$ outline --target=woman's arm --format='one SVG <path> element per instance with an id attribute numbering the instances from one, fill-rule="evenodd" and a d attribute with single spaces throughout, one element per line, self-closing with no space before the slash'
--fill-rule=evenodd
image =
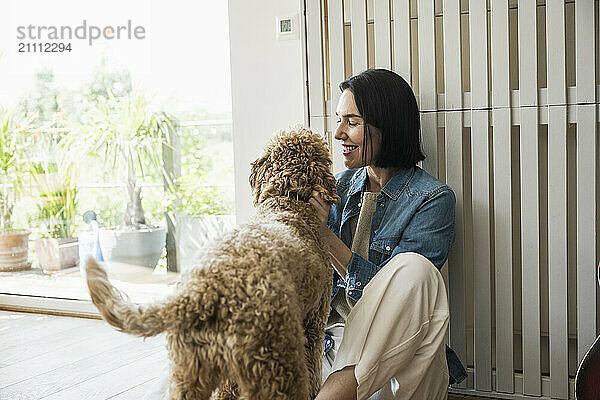
<path id="1" fill-rule="evenodd" d="M 431 195 L 423 202 L 413 215 L 410 221 L 398 235 L 400 236 L 399 242 L 391 249 L 386 249 L 391 252 L 382 263 L 376 264 L 353 252 L 352 257 L 346 268 L 346 281 L 349 282 L 348 295 L 356 300 L 360 297 L 357 290 L 365 286 L 386 263 L 400 253 L 413 252 L 423 255 L 431 261 L 440 270 L 448 256 L 449 251 L 454 241 L 455 235 L 455 197 L 451 189 L 447 188 Z"/>
<path id="2" fill-rule="evenodd" d="M 438 269 L 442 267 L 447 258 L 455 237 L 455 196 L 450 188 L 445 187 L 424 200 L 402 232 L 400 240 L 385 261 L 390 261 L 396 254 L 408 252 L 416 252 L 428 258 Z M 332 232 L 326 227 L 330 205 L 320 199 L 317 193 L 313 191 L 313 196 L 309 201 L 315 208 L 322 223 L 323 237 L 329 250 L 331 261 L 335 269 L 348 285 L 347 291 L 351 297 L 358 296 L 355 301 L 361 294 L 353 289 L 362 289 L 385 264 L 378 265 L 353 252 Z"/>
<path id="3" fill-rule="evenodd" d="M 316 209 L 318 216 L 322 223 L 322 235 L 329 253 L 331 262 L 334 268 L 343 279 L 346 275 L 346 269 L 352 257 L 352 251 L 332 232 L 327 228 L 327 219 L 331 205 L 323 201 L 317 192 L 313 192 L 312 196 L 309 201 Z"/>
<path id="4" fill-rule="evenodd" d="M 407 252 L 416 252 L 428 258 L 438 269 L 442 267 L 447 258 L 455 236 L 454 226 L 455 197 L 451 189 L 446 188 L 434 194 L 423 202 L 403 231 L 399 242 L 392 250 L 388 260 L 392 258 L 397 254 Z M 326 224 L 330 205 L 322 201 L 315 191 L 310 201 L 316 209 L 319 217 L 323 224 L 323 236 L 329 249 L 332 263 L 335 269 L 343 279 L 366 285 L 385 263 L 377 265 L 353 252 L 333 233 L 327 229 Z"/>
<path id="5" fill-rule="evenodd" d="M 455 239 L 455 196 L 452 190 L 446 187 L 433 194 L 422 203 L 402 233 L 401 239 L 394 251 L 392 257 L 398 253 L 413 252 L 420 254 L 428 258 L 439 270 L 444 265 Z"/>

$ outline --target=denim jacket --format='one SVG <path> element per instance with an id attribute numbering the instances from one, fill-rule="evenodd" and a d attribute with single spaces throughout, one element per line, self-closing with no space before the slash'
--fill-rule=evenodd
<path id="1" fill-rule="evenodd" d="M 372 219 L 368 260 L 354 252 L 348 265 L 346 275 L 343 280 L 334 270 L 332 300 L 339 290 L 345 290 L 347 295 L 356 301 L 361 297 L 363 288 L 387 262 L 397 254 L 407 252 L 415 252 L 427 257 L 439 270 L 443 266 L 455 238 L 455 197 L 452 189 L 418 167 L 407 169 L 400 169 L 387 183 L 378 196 L 377 207 Z M 350 249 L 352 240 L 349 219 L 359 214 L 361 205 L 361 194 L 367 179 L 366 166 L 358 169 L 346 170 L 336 174 L 337 193 L 341 197 L 341 201 L 331 207 L 327 225 Z M 447 348 L 451 380 L 460 381 L 463 376 L 464 368 L 452 350 Z M 330 337 L 326 336 L 325 343 L 327 352 L 333 343 Z"/>

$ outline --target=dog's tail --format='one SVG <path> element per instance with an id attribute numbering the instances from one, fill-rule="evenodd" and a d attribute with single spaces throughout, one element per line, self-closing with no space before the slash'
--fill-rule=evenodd
<path id="1" fill-rule="evenodd" d="M 107 322 L 121 331 L 140 336 L 148 337 L 157 335 L 185 319 L 182 313 L 186 313 L 186 303 L 192 300 L 183 296 L 171 296 L 166 301 L 143 305 L 139 305 L 132 302 L 118 289 L 111 284 L 104 269 L 94 260 L 89 258 L 86 265 L 86 277 L 91 299 Z"/>

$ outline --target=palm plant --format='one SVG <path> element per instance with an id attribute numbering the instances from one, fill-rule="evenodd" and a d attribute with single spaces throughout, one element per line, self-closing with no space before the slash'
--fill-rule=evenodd
<path id="1" fill-rule="evenodd" d="M 66 141 L 74 160 L 84 155 L 95 155 L 100 157 L 106 168 L 119 173 L 126 184 L 128 197 L 124 223 L 125 228 L 132 230 L 147 227 L 141 200 L 141 188 L 138 184 L 138 180 L 146 175 L 148 166 L 160 172 L 166 177 L 162 164 L 162 147 L 168 145 L 166 139 L 170 130 L 176 129 L 176 120 L 166 112 L 154 113 L 149 112 L 149 102 L 142 92 L 135 90 L 127 97 L 115 97 L 108 88 L 108 99 L 93 109 L 87 116 L 87 121 L 67 136 Z"/>
<path id="2" fill-rule="evenodd" d="M 4 109 L 0 109 L 0 207 L 1 211 L 0 226 L 0 232 L 8 232 L 13 230 L 12 216 L 12 212 L 16 199 L 22 188 L 24 179 L 27 173 L 27 165 L 23 160 L 24 150 L 26 146 L 26 139 L 25 134 L 32 130 L 32 124 L 36 117 L 32 115 L 26 117 L 21 120 L 15 116 L 14 112 Z M 13 190 L 11 194 L 11 186 Z"/>
<path id="3" fill-rule="evenodd" d="M 58 163 L 50 161 L 36 161 L 31 163 L 31 173 L 37 185 L 40 196 L 39 214 L 40 222 L 42 227 L 43 235 L 52 238 L 71 238 L 73 234 L 73 227 L 77 203 L 77 189 L 74 184 L 71 170 L 60 166 Z"/>

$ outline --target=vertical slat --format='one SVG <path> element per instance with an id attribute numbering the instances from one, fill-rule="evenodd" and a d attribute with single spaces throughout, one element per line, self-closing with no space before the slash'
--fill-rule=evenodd
<path id="1" fill-rule="evenodd" d="M 477 2 L 469 2 L 469 27 L 470 37 L 471 91 L 471 105 L 472 109 L 487 109 L 489 105 L 488 62 L 488 26 L 487 7 L 485 2 Z"/>
<path id="2" fill-rule="evenodd" d="M 421 126 L 423 147 L 426 157 L 423 163 L 424 169 L 434 176 L 438 177 L 438 160 L 437 117 L 436 113 L 437 109 L 436 68 L 435 45 L 434 16 L 434 3 L 430 0 L 418 0 L 418 33 L 419 39 L 418 43 L 419 57 L 419 92 L 421 116 Z"/>
<path id="3" fill-rule="evenodd" d="M 494 183 L 495 275 L 496 303 L 496 352 L 497 392 L 513 393 L 514 389 L 513 336 L 513 299 L 512 276 L 512 249 L 511 192 L 511 134 L 510 109 L 503 108 L 493 110 L 493 155 Z"/>
<path id="4" fill-rule="evenodd" d="M 410 2 L 405 0 L 393 0 L 394 38 L 394 48 L 393 52 L 394 56 L 394 71 L 404 78 L 410 85 L 412 77 L 411 62 L 410 24 Z"/>
<path id="5" fill-rule="evenodd" d="M 309 102 L 309 122 L 311 129 L 321 133 L 325 133 L 325 106 L 323 54 L 322 49 L 321 0 L 317 1 L 310 1 L 306 3 L 306 22 L 308 55 L 308 80 Z"/>
<path id="6" fill-rule="evenodd" d="M 492 78 L 492 104 L 493 108 L 506 107 L 510 106 L 509 56 L 509 31 L 508 8 L 508 1 L 504 0 L 491 0 L 491 46 L 492 64 L 491 68 Z"/>
<path id="7" fill-rule="evenodd" d="M 538 106 L 537 69 L 537 39 L 536 16 L 536 0 L 519 0 L 518 9 L 519 69 L 519 105 L 522 109 L 525 106 Z"/>
<path id="8" fill-rule="evenodd" d="M 540 262 L 540 245 L 539 184 L 538 107 L 537 69 L 536 0 L 520 0 L 518 6 L 519 54 L 519 66 L 520 120 L 520 162 L 521 184 L 521 228 L 522 280 L 522 345 L 523 367 L 523 394 L 537 396 L 541 395 L 540 298 L 539 274 Z"/>
<path id="9" fill-rule="evenodd" d="M 450 341 L 452 346 L 461 360 L 466 361 L 466 325 L 464 271 L 464 217 L 463 147 L 463 133 L 461 62 L 460 0 L 445 0 L 443 6 L 443 29 L 445 41 L 444 54 L 444 73 L 446 77 L 453 77 L 446 80 L 445 93 L 445 109 L 458 111 L 445 111 L 446 163 L 446 182 L 454 190 L 456 197 L 456 219 L 455 223 L 456 239 L 449 256 L 448 265 L 449 270 L 450 324 Z"/>
<path id="10" fill-rule="evenodd" d="M 595 22 L 594 1 L 580 1 L 575 3 L 575 18 L 576 64 L 576 77 L 577 99 L 578 103 L 595 103 Z"/>
<path id="11" fill-rule="evenodd" d="M 578 358 L 579 362 L 595 339 L 596 333 L 596 300 L 595 268 L 596 264 L 596 208 L 595 204 L 596 198 L 595 188 L 596 176 L 596 112 L 596 105 L 580 105 L 584 103 L 595 103 L 595 53 L 594 1 L 579 1 L 575 3 L 576 49 L 576 89 L 578 106 L 577 111 L 577 264 L 577 306 Z"/>
<path id="12" fill-rule="evenodd" d="M 533 108 L 521 109 L 520 141 L 521 201 L 522 301 L 522 342 L 524 394 L 536 396 L 541 395 L 540 331 L 540 302 L 539 269 L 540 265 L 539 230 L 540 224 L 539 211 L 539 190 L 538 167 L 539 156 L 538 135 L 538 108 Z"/>
<path id="13" fill-rule="evenodd" d="M 419 78 L 419 87 L 420 107 L 421 111 L 437 111 L 436 74 L 435 40 L 434 17 L 434 6 L 432 0 L 418 0 L 418 30 Z"/>
<path id="14" fill-rule="evenodd" d="M 476 390 L 492 391 L 492 320 L 491 290 L 490 201 L 489 132 L 489 114 L 486 109 L 489 105 L 487 21 L 487 8 L 485 2 L 469 2 L 469 22 L 471 65 L 471 159 L 473 226 L 473 298 L 477 300 L 477 306 L 473 310 L 475 380 L 474 385 Z"/>
<path id="15" fill-rule="evenodd" d="M 328 110 L 329 116 L 327 130 L 333 133 L 337 127 L 335 111 L 341 94 L 338 87 L 341 82 L 345 80 L 344 45 L 344 12 L 342 0 L 328 0 L 328 23 L 329 41 L 328 45 L 329 51 L 329 71 L 331 90 L 331 110 Z M 337 172 L 344 168 L 344 160 L 343 155 L 339 148 L 335 147 L 340 145 L 333 138 L 333 170 Z"/>
<path id="16" fill-rule="evenodd" d="M 492 93 L 493 121 L 494 202 L 496 310 L 496 354 L 497 392 L 514 393 L 513 321 L 512 253 L 511 154 L 511 123 L 510 104 L 508 2 L 504 0 L 491 0 Z"/>
<path id="17" fill-rule="evenodd" d="M 445 110 L 462 110 L 463 106 L 462 86 L 461 45 L 460 8 L 460 0 L 446 0 L 443 4 L 443 35 L 445 44 L 444 47 L 444 75 L 448 78 L 445 82 Z"/>
<path id="18" fill-rule="evenodd" d="M 567 172 L 566 106 L 550 106 L 548 113 L 548 246 L 548 254 L 549 304 L 549 329 L 550 389 L 552 398 L 567 399 L 569 382 L 568 377 L 567 286 Z"/>
<path id="19" fill-rule="evenodd" d="M 471 118 L 471 147 L 472 169 L 473 257 L 473 297 L 477 303 L 474 309 L 474 336 L 475 390 L 492 391 L 492 370 L 491 351 L 492 345 L 491 262 L 490 198 L 489 131 L 489 112 L 485 110 L 473 110 Z"/>
<path id="20" fill-rule="evenodd" d="M 374 23 L 375 59 L 375 66 L 378 68 L 382 68 L 391 69 L 391 41 L 390 4 L 390 0 L 374 0 Z"/>
<path id="21" fill-rule="evenodd" d="M 553 398 L 568 398 L 568 371 L 567 272 L 567 132 L 566 81 L 565 24 L 565 0 L 546 3 L 546 32 L 547 48 L 552 50 L 547 52 L 547 76 L 548 88 L 547 92 L 548 110 L 548 286 L 550 295 L 548 300 L 549 314 L 549 350 L 550 372 L 550 393 Z"/>
<path id="22" fill-rule="evenodd" d="M 596 301 L 596 291 L 595 268 L 597 264 L 596 257 L 596 190 L 595 186 L 596 178 L 596 148 L 597 144 L 596 129 L 596 105 L 591 104 L 577 106 L 577 244 L 577 304 L 578 362 L 581 360 L 595 339 L 596 335 Z"/>
<path id="23" fill-rule="evenodd" d="M 492 391 L 491 341 L 491 283 L 490 200 L 489 131 L 489 108 L 487 11 L 486 2 L 475 1 L 469 3 L 470 60 L 471 104 L 472 111 L 471 118 L 472 195 L 473 229 L 473 290 L 477 305 L 474 309 L 474 360 L 475 368 L 474 385 L 476 390 Z"/>
<path id="24" fill-rule="evenodd" d="M 367 9 L 366 0 L 351 0 L 351 27 L 352 49 L 352 74 L 355 75 L 367 69 Z"/>
<path id="25" fill-rule="evenodd" d="M 547 48 L 552 50 L 547 51 L 547 102 L 549 106 L 561 105 L 565 105 L 567 101 L 566 86 L 566 59 L 565 42 L 566 38 L 565 33 L 565 4 L 564 0 L 559 0 L 546 3 L 546 44 Z"/>

